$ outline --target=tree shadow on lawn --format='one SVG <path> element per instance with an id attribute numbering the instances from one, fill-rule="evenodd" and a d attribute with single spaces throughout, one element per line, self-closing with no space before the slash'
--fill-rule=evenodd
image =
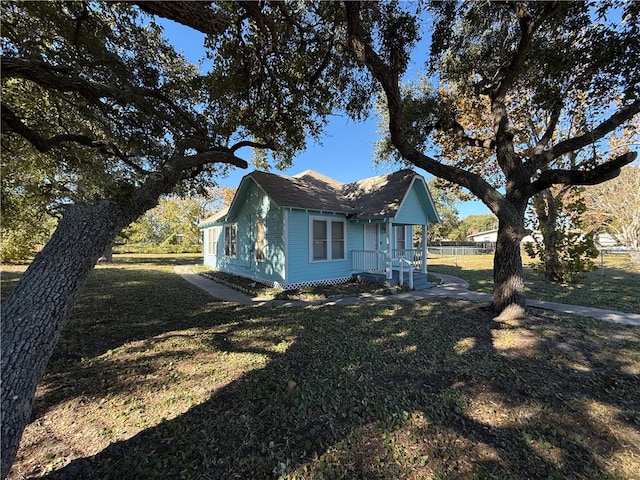
<path id="1" fill-rule="evenodd" d="M 116 355 L 123 346 L 142 342 L 141 348 L 148 349 L 153 339 L 171 332 L 185 331 L 194 328 L 207 328 L 232 321 L 237 307 L 221 308 L 214 318 L 208 312 L 219 302 L 173 273 L 154 269 L 124 269 L 116 267 L 103 267 L 94 271 L 74 309 L 71 317 L 60 340 L 53 353 L 44 376 L 40 383 L 33 413 L 35 417 L 76 396 L 80 393 L 89 397 L 105 393 L 105 388 L 115 385 L 125 364 L 105 369 L 104 362 L 91 360 L 106 355 Z M 83 370 L 83 386 L 78 385 L 77 374 Z M 182 357 L 185 352 L 173 351 L 168 356 Z"/>
<path id="2" fill-rule="evenodd" d="M 627 441 L 639 422 L 640 390 L 635 353 L 640 348 L 638 330 L 582 319 L 534 317 L 522 322 L 499 323 L 491 318 L 491 313 L 477 303 L 442 299 L 422 303 L 390 302 L 343 307 L 329 306 L 299 309 L 233 308 L 218 303 L 207 313 L 222 330 L 198 329 L 202 348 L 214 352 L 264 354 L 269 361 L 214 392 L 209 399 L 173 419 L 144 430 L 129 439 L 113 443 L 95 456 L 75 460 L 48 478 L 109 478 L 270 478 L 289 473 L 304 478 L 458 478 L 467 476 L 499 478 L 608 478 L 617 467 L 640 473 L 638 464 L 619 465 L 639 455 L 638 445 Z M 192 323 L 202 323 L 202 314 L 194 315 Z M 284 331 L 290 343 L 281 349 Z"/>

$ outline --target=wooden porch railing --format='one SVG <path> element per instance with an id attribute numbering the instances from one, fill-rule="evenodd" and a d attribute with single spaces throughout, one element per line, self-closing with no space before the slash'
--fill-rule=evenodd
<path id="1" fill-rule="evenodd" d="M 352 250 L 352 269 L 356 271 L 374 273 L 385 273 L 386 269 L 386 252 L 382 251 L 368 250 Z"/>
<path id="2" fill-rule="evenodd" d="M 392 258 L 395 259 L 403 258 L 408 261 L 412 263 L 414 270 L 420 270 L 422 265 L 422 249 L 392 249 Z M 392 262 L 392 266 L 394 269 L 399 268 L 399 262 Z"/>

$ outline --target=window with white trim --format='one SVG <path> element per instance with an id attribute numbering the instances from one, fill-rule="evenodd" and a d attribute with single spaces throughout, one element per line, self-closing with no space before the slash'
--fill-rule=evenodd
<path id="1" fill-rule="evenodd" d="M 330 217 L 310 217 L 310 262 L 337 260 L 341 260 L 345 259 L 345 248 L 346 222 L 342 219 Z"/>
<path id="2" fill-rule="evenodd" d="M 226 225 L 224 228 L 224 236 L 225 256 L 230 257 L 236 257 L 237 251 L 237 224 L 233 224 L 231 225 Z"/>
<path id="3" fill-rule="evenodd" d="M 217 227 L 211 227 L 207 229 L 207 254 L 212 255 L 216 254 L 217 246 Z"/>

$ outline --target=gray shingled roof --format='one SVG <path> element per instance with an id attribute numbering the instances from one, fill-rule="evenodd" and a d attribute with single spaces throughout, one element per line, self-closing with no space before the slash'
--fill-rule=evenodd
<path id="1" fill-rule="evenodd" d="M 348 201 L 342 193 L 342 183 L 307 169 L 307 171 L 292 177 L 259 171 L 255 171 L 248 175 L 253 179 L 278 206 L 296 208 L 351 213 L 353 209 Z"/>
<path id="2" fill-rule="evenodd" d="M 351 206 L 355 209 L 356 217 L 362 219 L 385 218 L 394 217 L 397 213 L 404 198 L 417 174 L 410 170 L 401 170 L 390 174 L 373 177 L 344 185 L 342 192 L 348 200 Z"/>
<path id="3" fill-rule="evenodd" d="M 351 214 L 360 219 L 387 218 L 395 216 L 413 180 L 418 174 L 410 170 L 402 170 L 390 174 L 373 177 L 347 184 L 343 184 L 311 170 L 308 170 L 292 177 L 257 171 L 248 174 L 278 206 L 296 208 L 341 212 Z"/>

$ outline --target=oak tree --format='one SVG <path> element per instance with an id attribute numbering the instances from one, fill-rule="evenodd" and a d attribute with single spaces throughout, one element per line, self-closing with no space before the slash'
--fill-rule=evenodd
<path id="1" fill-rule="evenodd" d="M 494 262 L 494 285 L 493 308 L 504 317 L 525 315 L 526 304 L 520 242 L 526 233 L 525 212 L 532 196 L 554 185 L 593 185 L 616 177 L 622 167 L 633 161 L 636 152 L 629 152 L 599 163 L 583 153 L 602 146 L 608 136 L 632 120 L 640 111 L 640 66 L 637 61 L 640 51 L 639 4 L 635 2 L 541 2 L 525 1 L 503 2 L 428 2 L 428 12 L 411 11 L 412 6 L 395 2 L 376 3 L 346 2 L 349 49 L 381 86 L 388 113 L 389 140 L 404 160 L 434 175 L 465 188 L 486 204 L 500 221 Z M 426 18 L 433 22 L 429 56 L 426 61 L 423 79 L 432 79 L 430 88 L 417 89 L 403 88 L 401 82 L 419 34 L 419 23 Z M 476 138 L 462 125 L 454 103 L 449 101 L 436 82 L 456 85 L 457 92 L 488 119 L 484 135 Z M 452 164 L 445 158 L 427 154 L 436 133 L 450 136 L 489 161 L 471 164 Z M 520 108 L 527 108 L 546 120 L 543 131 L 533 148 L 521 148 L 512 119 L 515 98 Z M 556 134 L 564 119 L 579 103 L 589 121 L 587 131 L 561 140 Z M 582 159 L 572 168 L 560 162 L 568 153 Z"/>

